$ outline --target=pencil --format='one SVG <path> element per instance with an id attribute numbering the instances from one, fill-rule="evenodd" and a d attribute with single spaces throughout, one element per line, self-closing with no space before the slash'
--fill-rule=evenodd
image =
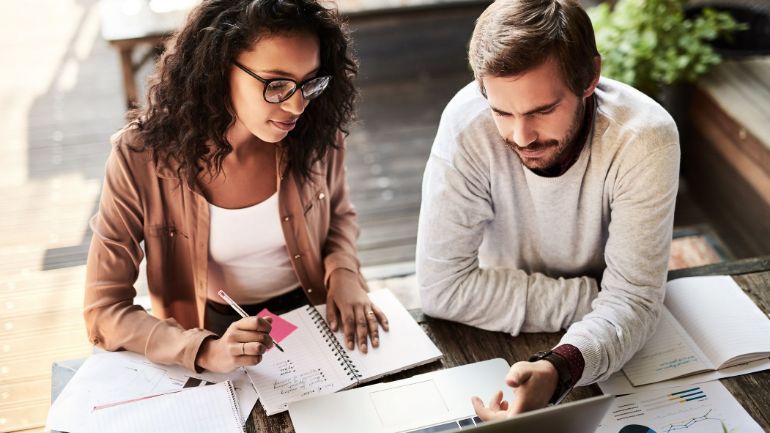
<path id="1" fill-rule="evenodd" d="M 249 317 L 249 315 L 231 298 L 222 290 L 219 290 L 218 293 L 220 297 L 224 300 L 243 318 Z M 275 347 L 282 352 L 284 352 L 284 350 L 277 342 L 273 341 Z"/>

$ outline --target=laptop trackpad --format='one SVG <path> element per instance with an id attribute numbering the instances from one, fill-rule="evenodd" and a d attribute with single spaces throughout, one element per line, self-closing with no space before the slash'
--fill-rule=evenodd
<path id="1" fill-rule="evenodd" d="M 432 379 L 378 391 L 373 391 L 369 395 L 379 416 L 382 425 L 387 427 L 408 425 L 429 419 L 440 419 L 447 414 L 449 410 L 436 385 Z"/>

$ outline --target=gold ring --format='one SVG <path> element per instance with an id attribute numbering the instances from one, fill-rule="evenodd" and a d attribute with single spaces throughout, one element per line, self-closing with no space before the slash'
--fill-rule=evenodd
<path id="1" fill-rule="evenodd" d="M 367 315 L 372 316 L 375 314 L 373 311 L 369 311 L 368 310 Z"/>
<path id="2" fill-rule="evenodd" d="M 242 354 L 245 355 L 245 344 L 247 343 L 243 342 L 242 343 Z"/>

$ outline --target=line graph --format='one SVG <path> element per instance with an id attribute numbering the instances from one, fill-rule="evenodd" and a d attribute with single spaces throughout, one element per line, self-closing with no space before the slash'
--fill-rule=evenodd
<path id="1" fill-rule="evenodd" d="M 693 426 L 700 422 L 707 421 L 718 421 L 722 425 L 724 425 L 723 420 L 719 418 L 713 418 L 709 417 L 713 409 L 709 409 L 704 415 L 697 417 L 692 418 L 686 422 L 682 424 L 671 424 L 664 428 L 664 433 L 669 433 L 673 431 L 682 430 L 688 429 Z"/>
<path id="2" fill-rule="evenodd" d="M 659 389 L 616 397 L 611 409 L 604 417 L 596 433 L 764 433 L 763 428 L 755 421 L 721 382 L 714 381 L 669 388 Z"/>

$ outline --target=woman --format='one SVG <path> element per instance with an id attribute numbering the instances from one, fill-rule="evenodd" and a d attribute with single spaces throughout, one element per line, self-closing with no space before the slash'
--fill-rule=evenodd
<path id="1" fill-rule="evenodd" d="M 98 214 L 91 220 L 93 235 L 87 266 L 85 317 L 91 342 L 109 350 L 128 350 L 144 354 L 151 361 L 219 372 L 258 363 L 271 344 L 269 319 L 241 318 L 216 295 L 222 288 L 252 316 L 265 307 L 278 314 L 307 302 L 327 304 L 327 319 L 333 329 L 343 328 L 348 348 L 367 352 L 367 337 L 378 347 L 378 323 L 387 331 L 387 318 L 369 301 L 354 247 L 358 230 L 354 210 L 348 200 L 342 136 L 353 112 L 355 63 L 348 50 L 348 38 L 336 14 L 311 0 L 210 0 L 196 7 L 157 66 L 145 108 L 133 113 L 135 119 L 113 137 Z M 147 276 L 154 317 L 132 302 L 141 259 L 147 259 Z"/>

